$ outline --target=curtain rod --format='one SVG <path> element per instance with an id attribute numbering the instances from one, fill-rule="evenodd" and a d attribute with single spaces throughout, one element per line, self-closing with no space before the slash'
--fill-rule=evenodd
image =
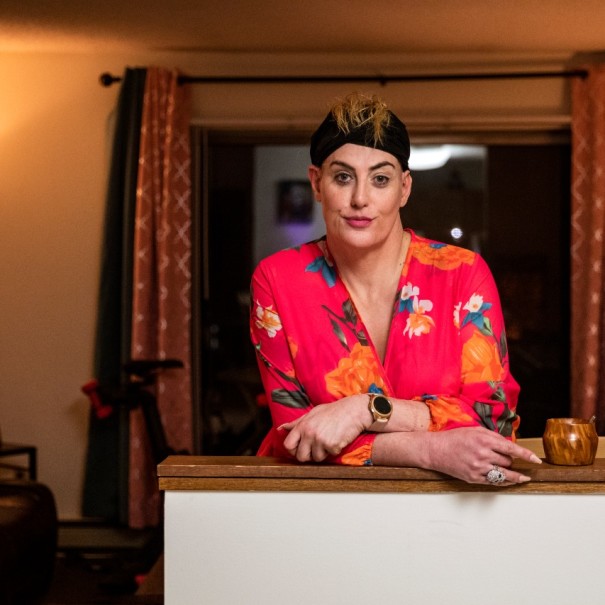
<path id="1" fill-rule="evenodd" d="M 574 69 L 576 70 L 521 72 L 471 73 L 428 74 L 393 75 L 383 76 L 360 75 L 350 76 L 190 76 L 182 75 L 178 77 L 178 84 L 196 84 L 200 83 L 213 84 L 296 84 L 331 83 L 346 82 L 375 82 L 383 86 L 389 83 L 400 82 L 418 82 L 468 80 L 526 79 L 533 78 L 573 78 L 578 77 L 584 79 L 588 76 L 588 71 L 583 69 Z M 100 84 L 106 87 L 121 81 L 121 77 L 105 72 L 100 75 L 99 80 Z"/>

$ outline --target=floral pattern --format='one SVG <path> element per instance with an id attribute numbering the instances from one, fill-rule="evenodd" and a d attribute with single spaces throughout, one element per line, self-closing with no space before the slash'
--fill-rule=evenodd
<path id="1" fill-rule="evenodd" d="M 355 393 L 377 392 L 401 399 L 421 401 L 428 405 L 431 415 L 431 431 L 443 431 L 465 426 L 483 426 L 513 440 L 519 423 L 516 408 L 519 387 L 510 373 L 505 333 L 497 290 L 490 272 L 482 258 L 471 251 L 422 238 L 410 230 L 411 242 L 400 278 L 384 360 L 379 358 L 362 319 L 359 315 L 338 272 L 324 239 L 278 253 L 261 262 L 254 273 L 252 287 L 251 337 L 256 350 L 265 391 L 274 424 L 259 451 L 261 455 L 290 456 L 283 446 L 284 432 L 276 428 L 302 415 L 315 405 L 329 403 Z M 329 461 L 342 464 L 370 464 L 374 433 L 362 433 L 337 456 L 330 457 Z"/>
<path id="2" fill-rule="evenodd" d="M 503 377 L 504 369 L 499 355 L 497 343 L 480 332 L 476 330 L 469 340 L 464 343 L 462 350 L 462 381 L 471 383 L 481 381 L 499 381 Z"/>
<path id="3" fill-rule="evenodd" d="M 319 272 L 327 285 L 331 288 L 336 284 L 336 273 L 334 265 L 326 245 L 325 240 L 318 240 L 316 243 L 322 253 L 322 254 L 313 260 L 304 270 L 308 272 Z"/>
<path id="4" fill-rule="evenodd" d="M 337 367 L 325 376 L 327 391 L 336 398 L 340 398 L 354 394 L 372 392 L 384 393 L 384 384 L 376 357 L 372 349 L 357 342 L 353 347 L 350 356 L 341 358 Z"/>
<path id="5" fill-rule="evenodd" d="M 281 321 L 277 313 L 270 307 L 264 307 L 257 302 L 256 311 L 256 318 L 255 323 L 257 327 L 266 331 L 269 337 L 274 338 L 278 331 L 282 329 Z"/>
<path id="6" fill-rule="evenodd" d="M 430 265 L 443 270 L 452 270 L 458 268 L 462 263 L 470 265 L 475 261 L 475 254 L 469 250 L 437 242 L 431 242 L 427 240 L 427 245 L 423 246 L 414 246 L 412 252 L 413 257 L 421 263 L 426 265 Z"/>
<path id="7" fill-rule="evenodd" d="M 410 338 L 424 334 L 428 334 L 433 326 L 435 325 L 433 319 L 425 313 L 432 311 L 433 303 L 429 300 L 419 300 L 420 289 L 409 282 L 401 289 L 399 304 L 399 312 L 405 312 L 409 313 L 403 333 L 408 335 Z"/>
<path id="8" fill-rule="evenodd" d="M 425 395 L 419 399 L 428 404 L 431 411 L 432 427 L 433 431 L 439 431 L 445 429 L 450 423 L 458 423 L 462 425 L 467 425 L 473 421 L 472 416 L 464 410 L 463 406 L 460 401 L 454 398 L 442 396 L 442 397 Z"/>

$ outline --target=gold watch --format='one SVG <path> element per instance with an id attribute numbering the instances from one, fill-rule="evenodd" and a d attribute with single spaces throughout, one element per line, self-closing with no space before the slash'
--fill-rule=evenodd
<path id="1" fill-rule="evenodd" d="M 389 421 L 393 411 L 393 406 L 390 400 L 382 394 L 370 393 L 369 396 L 369 410 L 373 417 L 373 424 L 376 423 L 383 426 Z"/>

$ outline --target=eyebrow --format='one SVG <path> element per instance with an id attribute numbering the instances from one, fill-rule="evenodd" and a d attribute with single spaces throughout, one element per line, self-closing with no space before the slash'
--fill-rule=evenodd
<path id="1" fill-rule="evenodd" d="M 395 168 L 395 165 L 389 161 L 386 160 L 370 167 L 370 171 L 376 170 L 385 166 L 390 166 Z M 335 160 L 331 162 L 330 166 L 336 165 L 344 167 L 349 169 L 355 172 L 355 168 L 353 166 L 341 161 Z"/>

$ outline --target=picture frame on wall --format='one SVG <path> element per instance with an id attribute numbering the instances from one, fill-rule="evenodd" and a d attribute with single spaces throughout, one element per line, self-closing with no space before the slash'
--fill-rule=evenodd
<path id="1" fill-rule="evenodd" d="M 305 180 L 282 180 L 277 183 L 277 221 L 282 224 L 293 223 L 311 223 L 313 219 L 313 198 L 311 186 L 309 182 Z"/>

